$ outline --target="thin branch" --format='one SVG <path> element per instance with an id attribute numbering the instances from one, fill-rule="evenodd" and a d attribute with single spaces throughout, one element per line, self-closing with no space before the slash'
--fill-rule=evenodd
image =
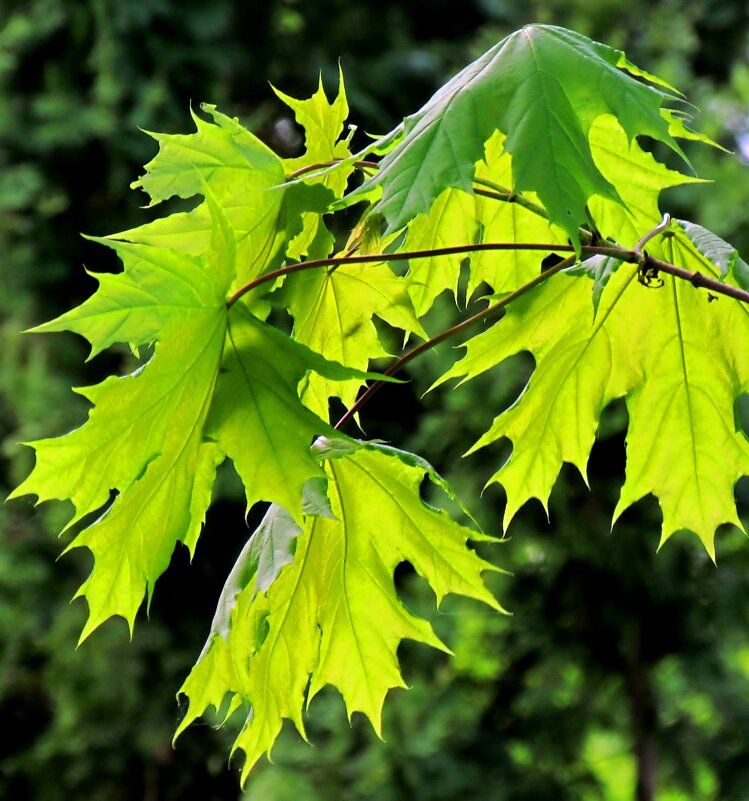
<path id="1" fill-rule="evenodd" d="M 570 256 L 537 276 L 533 279 L 489 306 L 432 338 L 422 343 L 395 361 L 382 375 L 387 376 L 393 376 L 412 360 L 421 354 L 470 326 L 503 309 L 510 303 L 528 292 L 555 274 L 573 265 L 576 261 L 576 256 Z M 337 422 L 334 428 L 339 429 L 347 423 L 376 392 L 385 382 L 379 379 L 374 381 Z"/>
<path id="2" fill-rule="evenodd" d="M 734 286 L 725 283 L 717 279 L 711 278 L 698 271 L 691 271 L 647 255 L 643 254 L 643 267 L 652 267 L 658 271 L 663 272 L 687 281 L 697 288 L 704 288 L 712 292 L 724 295 L 749 304 L 749 292 Z"/>
<path id="3" fill-rule="evenodd" d="M 263 274 L 239 289 L 226 300 L 226 307 L 230 308 L 245 294 L 258 286 L 294 272 L 334 265 L 391 262 L 486 251 L 535 251 L 558 252 L 575 252 L 574 246 L 551 243 L 479 243 L 470 245 L 464 245 L 422 250 L 334 257 L 300 262 Z M 627 249 L 607 246 L 593 246 L 583 245 L 580 251 L 586 255 L 602 255 L 609 256 L 629 262 L 638 262 L 641 254 Z"/>
<path id="4" fill-rule="evenodd" d="M 691 271 L 650 256 L 643 250 L 644 246 L 656 236 L 667 231 L 671 221 L 670 215 L 665 213 L 661 222 L 642 237 L 634 248 L 635 252 L 640 252 L 639 263 L 641 273 L 645 273 L 649 270 L 657 272 L 663 272 L 687 281 L 697 288 L 704 288 L 712 292 L 724 295 L 749 304 L 749 292 L 737 287 L 725 283 L 717 279 L 711 278 L 698 271 Z"/>
<path id="5" fill-rule="evenodd" d="M 473 187 L 473 193 L 510 203 L 515 203 L 548 220 L 548 213 L 544 207 L 534 203 L 519 193 L 515 193 L 504 187 L 489 180 L 481 178 L 474 178 L 473 183 L 477 185 Z"/>
<path id="6" fill-rule="evenodd" d="M 335 166 L 344 162 L 340 159 L 331 161 L 316 163 L 302 167 L 284 177 L 286 181 L 290 181 L 310 172 Z M 375 162 L 363 160 L 353 162 L 354 166 L 361 169 L 377 169 L 379 165 Z"/>

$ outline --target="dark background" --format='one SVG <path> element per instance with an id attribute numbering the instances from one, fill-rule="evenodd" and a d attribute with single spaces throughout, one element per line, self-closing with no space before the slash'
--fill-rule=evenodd
<path id="1" fill-rule="evenodd" d="M 296 97 L 312 95 L 320 72 L 332 91 L 342 62 L 351 109 L 350 120 L 371 133 L 383 133 L 422 104 L 448 77 L 508 33 L 531 21 L 563 25 L 626 51 L 632 61 L 681 88 L 698 107 L 700 127 L 736 154 L 689 148 L 696 170 L 718 184 L 669 193 L 663 209 L 704 224 L 749 254 L 749 178 L 742 154 L 749 160 L 749 21 L 745 2 L 666 0 L 539 0 L 520 4 L 503 0 L 245 2 L 178 0 L 4 0 L 0 15 L 0 487 L 6 493 L 28 473 L 34 456 L 19 442 L 62 432 L 81 423 L 86 407 L 69 387 L 94 383 L 123 363 L 118 350 L 84 365 L 86 346 L 72 335 L 20 336 L 19 331 L 56 315 L 86 297 L 95 286 L 82 269 L 116 269 L 109 254 L 78 235 L 111 233 L 145 222 L 144 197 L 127 189 L 156 150 L 140 130 L 189 132 L 189 107 L 205 101 L 240 119 L 283 155 L 296 155 L 300 137 L 267 82 Z M 566 469 L 552 495 L 550 525 L 537 504 L 522 509 L 505 542 L 486 554 L 515 575 L 496 578 L 496 591 L 514 617 L 499 617 L 473 604 L 449 601 L 438 615 L 429 591 L 405 569 L 398 580 L 407 604 L 429 616 L 456 653 L 453 659 L 406 642 L 400 651 L 411 692 L 394 691 L 386 704 L 383 743 L 357 715 L 349 727 L 338 695 L 328 690 L 311 706 L 311 748 L 286 729 L 273 754 L 251 777 L 244 798 L 255 801 L 506 799 L 512 801 L 747 799 L 749 789 L 749 545 L 736 529 L 718 532 L 716 569 L 694 536 L 678 534 L 656 555 L 661 515 L 653 499 L 641 502 L 609 531 L 624 464 L 624 406 L 615 405 L 606 412 L 591 460 L 592 493 Z M 221 585 L 247 535 L 236 479 L 226 469 L 192 566 L 182 548 L 157 586 L 149 622 L 142 615 L 131 643 L 123 621 L 111 621 L 75 651 L 86 604 L 67 604 L 91 566 L 85 551 L 55 561 L 67 540 L 56 540 L 65 509 L 21 499 L 0 507 L 0 713 L 5 744 L 0 751 L 0 798 L 109 800 L 240 799 L 237 766 L 226 764 L 232 731 L 199 724 L 169 745 L 180 711 L 174 695 L 202 646 Z M 449 477 L 488 531 L 498 531 L 504 497 L 495 489 L 478 495 L 503 455 L 496 450 L 463 460 L 459 457 L 514 394 L 529 365 L 522 358 L 454 393 L 448 387 L 419 399 L 451 353 L 447 347 L 414 363 L 410 385 L 384 389 L 365 413 L 367 434 L 422 453 Z M 430 322 L 436 328 L 456 311 L 451 301 L 436 309 Z M 748 486 L 740 482 L 737 493 L 746 518 Z M 657 794 L 644 789 L 654 775 Z"/>

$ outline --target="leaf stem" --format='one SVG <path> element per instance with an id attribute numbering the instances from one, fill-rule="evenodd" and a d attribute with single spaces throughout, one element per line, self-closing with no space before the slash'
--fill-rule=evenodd
<path id="1" fill-rule="evenodd" d="M 645 244 L 659 234 L 665 232 L 669 226 L 671 221 L 670 214 L 664 213 L 662 220 L 659 224 L 646 233 L 636 244 L 634 250 L 639 253 L 642 253 Z M 641 260 L 645 258 L 643 253 Z"/>
<path id="2" fill-rule="evenodd" d="M 576 257 L 572 255 L 546 270 L 522 286 L 468 318 L 449 328 L 432 338 L 422 343 L 396 360 L 382 375 L 387 376 L 392 376 L 398 372 L 408 363 L 419 355 L 437 345 L 468 327 L 503 309 L 510 303 L 528 292 L 553 275 L 573 265 L 576 261 Z M 385 382 L 381 380 L 375 380 L 337 422 L 334 428 L 338 430 L 348 422 L 377 391 Z"/>

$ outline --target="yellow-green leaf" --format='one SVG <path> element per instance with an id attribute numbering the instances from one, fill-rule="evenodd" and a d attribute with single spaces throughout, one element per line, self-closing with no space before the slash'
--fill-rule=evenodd
<path id="1" fill-rule="evenodd" d="M 228 633 L 223 633 L 218 620 L 201 656 L 181 690 L 191 699 L 181 730 L 211 705 L 219 707 L 228 693 L 230 709 L 244 703 L 251 709 L 234 747 L 245 752 L 244 779 L 263 752 L 269 752 L 285 718 L 291 719 L 304 736 L 303 711 L 316 693 L 330 683 L 343 695 L 349 717 L 356 711 L 366 714 L 379 734 L 382 704 L 389 688 L 405 686 L 395 653 L 402 639 L 409 638 L 446 650 L 428 622 L 411 614 L 403 605 L 394 587 L 393 572 L 400 562 L 408 560 L 433 588 L 438 605 L 447 593 L 459 593 L 501 609 L 482 581 L 481 572 L 495 569 L 467 547 L 468 540 L 489 539 L 483 534 L 464 528 L 422 501 L 418 489 L 431 468 L 409 455 L 379 446 L 335 448 L 326 464 L 333 517 L 307 517 L 301 533 L 294 532 L 292 520 L 281 521 L 281 538 L 296 543 L 293 562 L 281 569 L 266 590 L 259 586 L 259 558 L 249 545 L 222 598 L 230 604 Z M 267 540 L 267 519 L 254 536 Z M 221 622 L 227 620 L 226 609 L 222 608 Z M 243 573 L 245 586 L 236 580 Z M 258 555 L 267 544 L 254 550 Z"/>
<path id="2" fill-rule="evenodd" d="M 505 525 L 528 499 L 537 498 L 545 505 L 563 462 L 574 464 L 583 476 L 603 408 L 614 398 L 625 396 L 629 413 L 626 478 L 614 516 L 650 492 L 657 497 L 663 511 L 662 542 L 680 528 L 694 531 L 714 556 L 714 532 L 721 523 L 739 524 L 732 490 L 740 477 L 749 474 L 749 443 L 734 418 L 734 399 L 749 387 L 749 352 L 742 345 L 749 337 L 749 312 L 744 304 L 725 297 L 712 304 L 704 291 L 697 291 L 690 283 L 664 275 L 662 289 L 648 288 L 637 281 L 637 265 L 622 265 L 606 282 L 596 315 L 590 300 L 591 283 L 584 277 L 571 274 L 554 276 L 534 292 L 513 303 L 505 319 L 468 342 L 466 355 L 440 381 L 453 377 L 473 378 L 521 350 L 531 351 L 537 366 L 525 390 L 514 404 L 495 419 L 493 424 L 471 451 L 508 436 L 514 446 L 511 457 L 490 480 L 502 483 L 507 493 Z M 687 235 L 676 229 L 663 242 L 649 243 L 649 252 L 685 268 L 717 277 L 723 268 L 701 255 Z"/>

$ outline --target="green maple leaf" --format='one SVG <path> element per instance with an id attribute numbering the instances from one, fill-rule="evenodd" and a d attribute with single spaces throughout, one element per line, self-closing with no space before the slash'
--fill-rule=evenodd
<path id="1" fill-rule="evenodd" d="M 497 570 L 467 547 L 468 539 L 491 539 L 454 523 L 445 513 L 431 508 L 420 499 L 419 488 L 425 476 L 434 476 L 430 467 L 414 456 L 372 444 L 362 447 L 334 443 L 324 451 L 333 517 L 307 517 L 301 531 L 291 519 L 274 506 L 245 549 L 222 595 L 221 609 L 202 654 L 182 689 L 191 701 L 177 734 L 211 705 L 220 707 L 229 693 L 228 714 L 244 702 L 252 708 L 234 746 L 245 753 L 243 780 L 262 753 L 269 752 L 285 718 L 291 719 L 305 737 L 303 710 L 327 683 L 339 688 L 350 717 L 356 710 L 366 714 L 379 734 L 383 700 L 390 687 L 404 687 L 395 652 L 402 638 L 409 638 L 446 650 L 427 621 L 414 616 L 400 603 L 393 581 L 393 569 L 405 559 L 431 584 L 439 603 L 448 592 L 466 595 L 501 609 L 480 578 L 484 570 Z M 269 555 L 281 543 L 286 547 L 295 542 L 293 562 L 285 566 Z"/>
<path id="2" fill-rule="evenodd" d="M 625 397 L 629 414 L 626 480 L 613 518 L 649 492 L 656 496 L 663 510 L 662 543 L 675 531 L 689 528 L 699 536 L 709 553 L 714 556 L 714 531 L 722 523 L 739 524 L 733 494 L 735 482 L 749 471 L 749 442 L 734 420 L 734 401 L 749 385 L 749 356 L 741 344 L 749 335 L 749 313 L 743 304 L 726 298 L 715 304 L 686 282 L 663 276 L 665 285 L 658 291 L 637 282 L 637 267 L 628 263 L 609 273 L 596 311 L 590 299 L 590 283 L 571 274 L 554 276 L 533 293 L 514 302 L 504 320 L 468 342 L 466 356 L 441 379 L 462 376 L 469 380 L 521 350 L 531 351 L 537 366 L 525 390 L 512 406 L 500 414 L 470 452 L 507 436 L 513 443 L 512 455 L 490 480 L 500 482 L 507 492 L 505 526 L 528 499 L 537 497 L 545 506 L 563 462 L 574 464 L 583 476 L 602 410 L 613 398 Z M 677 229 L 661 244 L 652 242 L 648 252 L 691 270 L 718 277 L 722 270 L 696 249 L 693 242 Z"/>
<path id="3" fill-rule="evenodd" d="M 68 526 L 106 504 L 113 490 L 119 494 L 105 515 L 75 538 L 69 547 L 87 546 L 94 554 L 95 568 L 79 592 L 87 598 L 89 613 L 82 640 L 108 616 L 121 613 L 131 626 L 144 595 L 166 567 L 177 540 L 194 547 L 209 498 L 215 468 L 220 456 L 214 444 L 203 441 L 202 430 L 214 392 L 222 356 L 226 324 L 225 293 L 234 275 L 235 239 L 217 204 L 211 203 L 216 222 L 210 248 L 199 258 L 170 252 L 160 259 L 158 250 L 146 245 L 113 245 L 126 265 L 123 274 L 102 278 L 97 293 L 80 307 L 37 329 L 41 331 L 75 331 L 90 340 L 93 354 L 117 340 L 139 345 L 157 340 L 152 358 L 133 374 L 122 378 L 110 377 L 97 386 L 80 390 L 93 405 L 86 423 L 63 437 L 30 443 L 37 453 L 34 470 L 12 495 L 35 493 L 40 500 L 69 499 L 76 510 Z"/>
<path id="4" fill-rule="evenodd" d="M 435 201 L 427 213 L 419 215 L 410 222 L 403 250 L 429 250 L 464 245 L 475 241 L 478 231 L 474 198 L 467 193 L 454 189 L 446 189 Z M 406 277 L 412 302 L 419 318 L 428 312 L 437 296 L 447 288 L 456 294 L 461 265 L 466 256 L 459 254 L 448 256 L 437 256 L 412 260 Z"/>
<path id="5" fill-rule="evenodd" d="M 550 220 L 564 229 L 574 244 L 579 242 L 578 226 L 587 222 L 586 204 L 595 195 L 622 202 L 616 188 L 601 172 L 594 160 L 588 138 L 594 120 L 605 113 L 616 116 L 630 140 L 645 134 L 683 155 L 672 134 L 674 116 L 661 106 L 678 98 L 661 83 L 651 86 L 628 73 L 652 79 L 627 61 L 622 53 L 578 34 L 554 26 L 530 25 L 504 39 L 448 82 L 420 111 L 404 120 L 402 140 L 381 160 L 379 172 L 362 186 L 362 193 L 381 185 L 383 193 L 377 209 L 387 218 L 391 230 L 402 227 L 417 214 L 424 213 L 447 186 L 470 192 L 477 161 L 482 158 L 485 144 L 497 129 L 506 136 L 504 147 L 513 158 L 514 192 L 534 191 L 548 212 Z"/>
<path id="6" fill-rule="evenodd" d="M 305 100 L 295 99 L 274 88 L 276 95 L 290 108 L 295 112 L 295 119 L 305 132 L 305 154 L 297 158 L 284 160 L 284 165 L 287 172 L 292 172 L 315 164 L 347 159 L 351 155 L 348 140 L 340 138 L 349 110 L 342 73 L 339 68 L 339 89 L 335 100 L 330 103 L 324 90 L 321 76 L 319 81 L 318 90 L 309 98 Z M 321 182 L 334 191 L 336 197 L 340 197 L 346 188 L 348 177 L 354 166 L 346 164 L 343 168 L 312 179 Z"/>
<path id="7" fill-rule="evenodd" d="M 212 117 L 211 123 L 192 113 L 197 132 L 190 134 L 150 134 L 159 144 L 159 153 L 145 166 L 146 172 L 132 187 L 142 189 L 151 197 L 150 207 L 172 197 L 189 198 L 203 194 L 206 187 L 222 206 L 237 237 L 237 264 L 235 286 L 241 286 L 257 275 L 276 266 L 282 257 L 286 242 L 300 231 L 301 223 L 296 213 L 286 214 L 285 174 L 282 160 L 237 121 L 222 114 L 212 105 L 204 104 L 200 107 Z M 111 239 L 140 243 L 196 255 L 204 252 L 211 235 L 212 217 L 208 203 L 202 202 L 193 211 L 176 213 L 133 229 L 110 235 Z"/>
<path id="8" fill-rule="evenodd" d="M 131 628 L 140 604 L 166 566 L 178 540 L 193 552 L 208 504 L 217 464 L 229 455 L 245 485 L 248 506 L 259 500 L 278 501 L 301 520 L 303 487 L 324 474 L 308 449 L 313 437 L 333 430 L 299 402 L 297 386 L 310 370 L 320 370 L 328 379 L 348 380 L 365 375 L 330 362 L 252 316 L 239 303 L 228 312 L 224 301 L 235 276 L 236 240 L 230 224 L 208 189 L 203 187 L 215 224 L 209 249 L 199 257 L 142 244 L 110 243 L 124 262 L 123 274 L 99 276 L 100 288 L 88 301 L 37 331 L 75 331 L 90 340 L 93 354 L 121 340 L 135 346 L 155 343 L 153 357 L 130 376 L 109 378 L 100 384 L 81 391 L 93 405 L 86 423 L 63 437 L 29 443 L 37 451 L 34 471 L 11 496 L 34 493 L 40 500 L 69 499 L 75 510 L 68 526 L 106 505 L 113 490 L 118 496 L 100 519 L 77 535 L 69 547 L 87 547 L 94 554 L 94 570 L 80 590 L 90 608 L 82 639 L 111 615 L 123 615 Z"/>
<path id="9" fill-rule="evenodd" d="M 476 218 L 481 230 L 480 242 L 540 242 L 566 245 L 566 236 L 560 227 L 550 223 L 546 217 L 516 202 L 500 202 L 484 197 L 476 196 Z M 538 274 L 540 264 L 544 257 L 553 251 L 509 251 L 478 252 L 471 256 L 469 281 L 467 290 L 469 297 L 481 282 L 485 282 L 497 293 L 509 292 L 524 284 Z M 484 179 L 504 187 L 514 187 L 512 159 L 505 147 L 505 136 L 497 131 L 486 143 L 484 159 L 476 165 L 476 180 Z M 533 192 L 523 194 L 525 199 L 536 206 L 539 200 Z"/>
<path id="10" fill-rule="evenodd" d="M 414 313 L 408 294 L 408 282 L 393 273 L 386 264 L 341 264 L 325 270 L 309 270 L 288 277 L 284 299 L 294 319 L 294 339 L 329 359 L 365 371 L 370 359 L 388 355 L 381 343 L 373 320 L 375 316 L 400 329 L 427 338 Z M 309 375 L 303 394 L 304 401 L 317 415 L 326 418 L 328 414 L 328 399 L 332 396 L 339 397 L 347 407 L 354 402 L 362 382 L 359 378 L 344 383 L 333 382 L 322 374 Z"/>
<path id="11" fill-rule="evenodd" d="M 704 292 L 696 292 L 688 283 L 672 279 L 663 287 L 667 294 L 658 306 L 651 300 L 653 311 L 660 310 L 660 329 L 649 350 L 648 381 L 637 386 L 626 396 L 630 422 L 627 440 L 627 474 L 613 518 L 650 491 L 658 497 L 664 514 L 661 542 L 682 527 L 696 532 L 714 559 L 714 532 L 718 525 L 729 522 L 743 529 L 736 512 L 734 488 L 739 478 L 749 474 L 749 441 L 735 417 L 734 407 L 737 396 L 749 389 L 749 354 L 743 345 L 749 336 L 749 310 L 745 304 L 725 297 L 712 304 Z M 662 253 L 666 260 L 692 271 L 698 270 L 712 277 L 720 276 L 725 267 L 710 260 L 713 251 L 703 252 L 686 236 L 676 234 L 664 240 Z M 649 308 L 640 308 L 643 329 L 647 324 Z M 729 282 L 735 283 L 734 275 L 728 275 Z"/>
<path id="12" fill-rule="evenodd" d="M 642 150 L 637 141 L 631 141 L 621 124 L 612 115 L 604 115 L 597 118 L 591 127 L 589 136 L 592 152 L 597 166 L 608 180 L 615 185 L 622 203 L 618 203 L 599 195 L 592 197 L 589 202 L 590 213 L 600 233 L 626 247 L 633 247 L 644 233 L 659 223 L 662 217 L 658 204 L 660 193 L 665 189 L 681 185 L 708 183 L 702 179 L 671 170 L 655 160 L 652 155 Z M 700 137 L 700 141 L 710 141 Z"/>
<path id="13" fill-rule="evenodd" d="M 308 373 L 315 371 L 328 382 L 356 380 L 359 385 L 363 379 L 377 377 L 328 360 L 255 317 L 240 306 L 234 306 L 230 320 L 222 372 L 216 388 L 213 404 L 205 428 L 205 438 L 216 442 L 233 463 L 246 488 L 248 508 L 260 500 L 278 503 L 300 521 L 303 510 L 303 487 L 312 478 L 324 475 L 309 449 L 310 442 L 321 433 L 332 433 L 332 428 L 300 402 L 298 392 L 299 383 L 310 381 Z"/>
<path id="14" fill-rule="evenodd" d="M 100 518 L 76 535 L 68 548 L 87 547 L 95 557 L 93 571 L 79 591 L 90 607 L 81 640 L 111 615 L 123 615 L 131 631 L 137 611 L 181 542 L 194 553 L 219 463 L 231 458 L 245 489 L 247 508 L 262 500 L 271 505 L 229 574 L 204 648 L 182 688 L 190 707 L 175 736 L 212 705 L 227 716 L 242 706 L 250 710 L 233 748 L 245 752 L 243 780 L 289 718 L 305 738 L 304 711 L 326 684 L 339 688 L 349 715 L 361 711 L 380 735 L 382 706 L 389 688 L 404 687 L 396 651 L 406 637 L 447 651 L 428 623 L 402 606 L 393 578 L 397 564 L 408 560 L 434 590 L 438 605 L 447 593 L 460 593 L 501 609 L 482 581 L 483 570 L 494 570 L 467 543 L 492 539 L 458 524 L 420 499 L 424 478 L 451 492 L 434 470 L 415 455 L 342 437 L 326 421 L 331 396 L 352 405 L 371 359 L 386 355 L 374 319 L 425 337 L 419 321 L 442 290 L 457 291 L 463 260 L 469 261 L 467 294 L 486 283 L 497 294 L 513 291 L 538 275 L 540 261 L 568 239 L 579 247 L 582 224 L 628 248 L 659 222 L 661 190 L 697 180 L 668 169 L 642 150 L 636 137 L 648 136 L 682 155 L 674 137 L 715 144 L 686 127 L 674 88 L 628 62 L 622 53 L 560 28 L 533 24 L 510 36 L 456 76 L 397 130 L 353 156 L 342 134 L 349 108 L 341 75 L 337 97 L 330 103 L 322 87 L 304 101 L 276 92 L 305 131 L 306 153 L 284 162 L 239 123 L 206 104 L 210 122 L 194 114 L 194 134 L 152 134 L 160 149 L 134 186 L 148 192 L 152 206 L 170 198 L 201 198 L 195 208 L 101 240 L 123 260 L 123 273 L 97 275 L 98 289 L 89 301 L 35 330 L 77 332 L 91 343 L 91 357 L 118 342 L 148 356 L 134 372 L 79 391 L 93 404 L 86 423 L 66 436 L 33 442 L 37 465 L 11 497 L 29 493 L 73 503 L 69 527 L 102 510 Z M 665 275 L 660 290 L 638 283 L 638 267 L 610 257 L 593 257 L 515 300 L 504 319 L 467 343 L 467 355 L 441 378 L 472 378 L 524 349 L 537 361 L 532 377 L 517 401 L 502 412 L 471 451 L 508 437 L 513 455 L 491 478 L 506 488 L 505 526 L 529 498 L 545 505 L 564 461 L 575 465 L 584 477 L 602 411 L 613 399 L 625 398 L 629 414 L 626 476 L 613 517 L 651 492 L 663 510 L 662 542 L 681 528 L 694 531 L 714 558 L 714 532 L 721 523 L 739 524 L 734 498 L 736 481 L 749 473 L 749 441 L 734 416 L 735 399 L 749 387 L 749 310 Z M 343 251 L 425 250 L 486 242 L 544 242 L 544 249 L 411 258 L 405 278 L 395 275 L 384 262 L 295 272 L 226 304 L 239 287 L 293 259 L 326 257 L 335 247 L 322 215 L 363 200 L 370 204 Z M 749 268 L 733 247 L 702 227 L 681 220 L 647 246 L 649 254 L 747 288 Z M 383 156 L 378 173 L 350 195 L 344 195 L 355 161 L 371 151 Z M 263 322 L 274 300 L 292 313 L 293 337 Z M 328 161 L 338 164 L 295 177 L 288 174 Z"/>

